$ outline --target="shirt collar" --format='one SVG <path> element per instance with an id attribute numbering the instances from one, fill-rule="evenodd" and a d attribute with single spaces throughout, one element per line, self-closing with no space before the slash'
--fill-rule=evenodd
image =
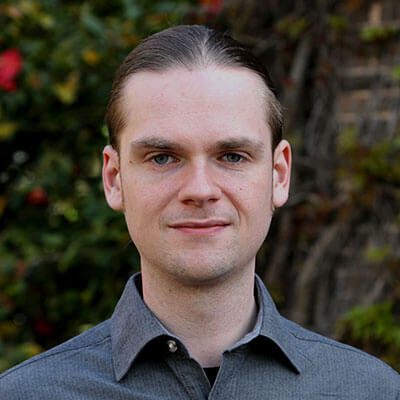
<path id="1" fill-rule="evenodd" d="M 293 366 L 297 373 L 301 373 L 305 369 L 308 359 L 299 350 L 297 340 L 289 328 L 287 320 L 280 315 L 272 299 L 260 277 L 256 276 L 256 286 L 258 294 L 259 307 L 262 318 L 261 326 L 259 332 L 259 336 L 263 337 L 273 342 L 283 354 L 289 363 Z"/>
<path id="2" fill-rule="evenodd" d="M 140 293 L 141 281 L 141 274 L 137 273 L 129 279 L 111 318 L 111 332 L 112 354 L 116 379 L 119 381 L 128 371 L 134 361 L 144 347 L 149 343 L 160 337 L 173 336 L 162 325 L 144 302 Z M 233 348 L 251 341 L 257 337 L 263 337 L 274 343 L 299 374 L 305 365 L 306 359 L 298 350 L 295 338 L 288 329 L 287 322 L 278 312 L 273 301 L 261 279 L 256 274 L 256 285 L 259 307 L 259 312 L 255 328 L 241 340 Z"/>
<path id="3" fill-rule="evenodd" d="M 149 342 L 161 336 L 169 335 L 168 333 L 144 302 L 138 288 L 141 287 L 141 274 L 137 273 L 129 279 L 111 318 L 111 332 L 112 354 L 116 379 L 119 381 L 125 375 L 140 352 Z"/>

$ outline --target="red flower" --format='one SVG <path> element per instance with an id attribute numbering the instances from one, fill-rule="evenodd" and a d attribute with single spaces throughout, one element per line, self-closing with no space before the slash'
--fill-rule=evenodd
<path id="1" fill-rule="evenodd" d="M 44 336 L 52 336 L 54 333 L 54 329 L 52 325 L 47 321 L 44 319 L 39 317 L 38 319 L 34 321 L 34 329 L 39 335 Z"/>
<path id="2" fill-rule="evenodd" d="M 43 188 L 39 187 L 37 187 L 32 190 L 32 191 L 28 193 L 27 198 L 28 203 L 38 206 L 47 206 L 48 204 L 48 197 L 47 193 Z"/>
<path id="3" fill-rule="evenodd" d="M 223 4 L 224 0 L 200 0 L 201 5 L 205 8 L 208 13 L 212 15 L 217 15 L 221 13 L 223 6 Z"/>
<path id="4" fill-rule="evenodd" d="M 7 91 L 12 91 L 16 90 L 17 86 L 15 79 L 20 72 L 22 68 L 22 58 L 20 53 L 18 49 L 10 49 L 0 54 L 0 87 Z"/>

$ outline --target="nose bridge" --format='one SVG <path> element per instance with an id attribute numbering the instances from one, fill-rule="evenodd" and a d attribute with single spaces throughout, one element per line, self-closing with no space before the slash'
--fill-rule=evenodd
<path id="1" fill-rule="evenodd" d="M 217 184 L 215 177 L 215 172 L 206 159 L 199 157 L 191 161 L 187 168 L 182 186 L 179 192 L 179 200 L 186 202 L 202 203 L 208 201 L 214 201 L 219 199 L 220 195 L 220 189 Z"/>

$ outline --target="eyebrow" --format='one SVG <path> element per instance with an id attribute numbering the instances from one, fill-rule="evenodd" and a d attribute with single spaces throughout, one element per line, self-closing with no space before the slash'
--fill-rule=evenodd
<path id="1" fill-rule="evenodd" d="M 260 153 L 264 151 L 265 144 L 261 141 L 257 140 L 252 140 L 247 137 L 234 137 L 232 138 L 224 139 L 217 142 L 215 146 L 217 149 L 222 151 L 242 149 L 250 149 L 256 153 Z"/>
<path id="2" fill-rule="evenodd" d="M 151 137 L 147 138 L 131 141 L 131 150 L 149 149 L 170 150 L 182 150 L 183 146 L 177 142 L 157 137 Z"/>
<path id="3" fill-rule="evenodd" d="M 209 148 L 220 151 L 230 151 L 241 149 L 249 149 L 257 154 L 264 152 L 265 143 L 261 141 L 249 139 L 248 137 L 232 137 L 218 141 Z M 131 142 L 131 151 L 135 151 L 145 149 L 153 149 L 173 151 L 173 150 L 180 151 L 184 150 L 184 146 L 178 142 L 158 137 L 149 137 L 147 138 L 135 140 Z"/>

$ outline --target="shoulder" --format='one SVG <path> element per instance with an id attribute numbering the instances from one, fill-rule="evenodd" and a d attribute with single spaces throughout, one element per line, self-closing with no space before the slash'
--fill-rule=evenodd
<path id="1" fill-rule="evenodd" d="M 334 378 L 344 386 L 347 381 L 349 386 L 358 387 L 363 386 L 367 391 L 376 390 L 385 390 L 391 394 L 396 394 L 400 397 L 400 375 L 385 363 L 378 359 L 360 350 L 348 345 L 344 344 L 310 331 L 300 326 L 293 322 L 283 318 L 284 323 L 296 342 L 299 350 L 309 361 L 312 366 L 313 372 L 322 375 L 327 375 L 329 370 L 329 376 Z"/>
<path id="2" fill-rule="evenodd" d="M 61 387 L 54 389 L 60 384 L 65 384 L 65 377 L 72 381 L 80 376 L 96 372 L 100 365 L 104 367 L 111 364 L 111 343 L 109 322 L 108 320 L 83 333 L 8 370 L 0 375 L 0 398 L 11 400 L 47 399 L 45 392 L 48 387 L 53 397 L 59 389 L 59 398 L 63 398 Z"/>

